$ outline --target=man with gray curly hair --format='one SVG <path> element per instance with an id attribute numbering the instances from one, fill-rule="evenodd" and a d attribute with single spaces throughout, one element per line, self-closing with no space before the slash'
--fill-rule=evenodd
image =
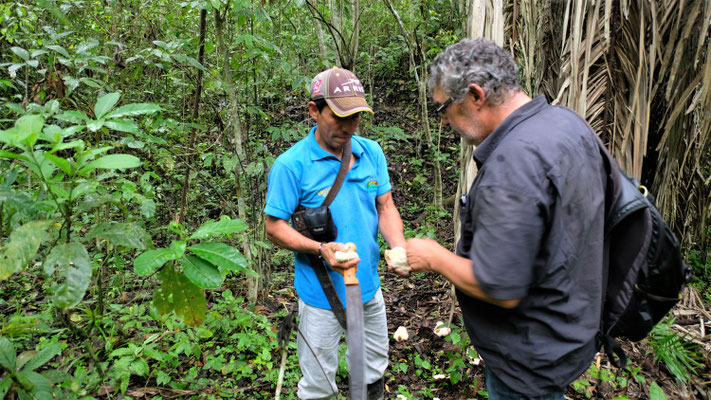
<path id="1" fill-rule="evenodd" d="M 461 203 L 461 238 L 454 254 L 431 239 L 409 239 L 406 250 L 411 272 L 434 271 L 443 275 L 456 286 L 465 326 L 472 342 L 485 362 L 489 399 L 564 399 L 566 387 L 588 368 L 597 350 L 602 297 L 605 171 L 595 134 L 581 117 L 570 109 L 550 105 L 542 95 L 532 99 L 521 90 L 517 67 L 511 55 L 491 41 L 467 39 L 450 46 L 436 58 L 430 68 L 429 90 L 443 122 L 476 147 L 473 156 L 479 169 L 476 179 Z"/>

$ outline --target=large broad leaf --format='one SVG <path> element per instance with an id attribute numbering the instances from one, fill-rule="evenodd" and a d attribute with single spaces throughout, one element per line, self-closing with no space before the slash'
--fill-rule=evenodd
<path id="1" fill-rule="evenodd" d="M 173 311 L 184 318 L 185 323 L 191 326 L 198 326 L 203 322 L 206 312 L 206 300 L 204 294 L 200 288 L 195 285 L 182 273 L 177 273 L 172 267 L 162 268 L 158 278 L 163 282 L 160 286 L 156 287 L 154 293 L 154 305 L 160 314 L 166 314 Z"/>
<path id="2" fill-rule="evenodd" d="M 0 249 L 0 281 L 7 279 L 12 274 L 25 268 L 36 255 L 40 245 L 43 242 L 49 240 L 50 236 L 46 229 L 51 225 L 51 221 L 32 221 L 16 229 L 11 233 L 9 242 L 4 247 Z"/>
<path id="3" fill-rule="evenodd" d="M 14 347 L 8 339 L 4 337 L 0 336 L 0 366 L 7 370 L 11 372 L 15 372 L 16 368 L 16 355 Z"/>
<path id="4" fill-rule="evenodd" d="M 241 271 L 253 276 L 258 276 L 255 272 L 249 269 L 247 259 L 236 249 L 223 243 L 217 243 L 210 242 L 206 243 L 199 243 L 189 247 L 188 250 L 200 257 L 217 266 L 234 271 Z"/>
<path id="5" fill-rule="evenodd" d="M 94 107 L 94 112 L 96 120 L 100 119 L 114 107 L 120 98 L 120 92 L 113 92 L 115 93 L 110 93 L 103 96 L 98 99 Z"/>
<path id="6" fill-rule="evenodd" d="M 146 230 L 135 223 L 120 223 L 111 221 L 98 224 L 85 236 L 85 240 L 100 238 L 105 239 L 115 246 L 120 246 L 142 250 L 152 247 L 152 241 Z"/>
<path id="7" fill-rule="evenodd" d="M 30 388 L 27 398 L 29 399 L 36 400 L 53 399 L 54 397 L 52 393 L 52 384 L 47 378 L 35 372 L 29 371 L 24 371 L 17 374 L 16 379 L 26 388 Z M 21 400 L 24 396 L 20 396 Z"/>
<path id="8" fill-rule="evenodd" d="M 139 276 L 146 276 L 150 275 L 163 266 L 168 261 L 179 258 L 180 256 L 176 257 L 174 249 L 163 249 L 150 250 L 143 253 L 134 260 L 134 272 Z"/>
<path id="9" fill-rule="evenodd" d="M 58 283 L 53 288 L 55 293 L 53 299 L 55 305 L 62 309 L 68 309 L 74 307 L 81 301 L 85 294 L 90 282 L 92 274 L 91 262 L 87 251 L 82 244 L 75 242 L 68 243 L 59 245 L 52 249 L 45 262 L 45 272 L 50 276 L 55 275 L 53 281 Z"/>
<path id="10" fill-rule="evenodd" d="M 156 209 L 156 205 L 154 201 L 154 200 L 145 198 L 141 200 L 141 215 L 142 215 L 146 218 L 151 218 L 155 215 Z"/>
<path id="11" fill-rule="evenodd" d="M 110 129 L 122 132 L 133 133 L 138 133 L 139 128 L 133 121 L 122 119 L 115 120 L 108 120 L 104 122 L 104 126 L 108 127 Z"/>
<path id="12" fill-rule="evenodd" d="M 218 268 L 212 264 L 198 257 L 192 256 L 187 256 L 182 259 L 183 270 L 186 276 L 196 285 L 204 289 L 216 289 L 222 284 L 223 278 Z"/>
<path id="13" fill-rule="evenodd" d="M 10 50 L 21 58 L 21 59 L 25 61 L 29 60 L 30 56 L 29 52 L 23 48 L 15 46 L 10 48 Z"/>
<path id="14" fill-rule="evenodd" d="M 59 53 L 64 56 L 64 57 L 69 58 L 70 56 L 66 49 L 65 50 L 62 46 L 56 45 L 47 45 L 45 47 Z"/>
<path id="15" fill-rule="evenodd" d="M 190 239 L 204 239 L 219 235 L 229 234 L 246 230 L 248 225 L 239 219 L 232 220 L 228 216 L 224 216 L 218 221 L 213 221 L 211 220 L 205 223 L 190 236 Z"/>
<path id="16" fill-rule="evenodd" d="M 106 115 L 106 119 L 110 119 L 122 117 L 128 117 L 135 116 L 157 112 L 161 110 L 159 106 L 155 104 L 145 103 L 133 103 L 118 108 Z"/>
<path id="17" fill-rule="evenodd" d="M 53 343 L 53 344 L 37 352 L 35 356 L 29 361 L 27 363 L 23 369 L 25 371 L 33 371 L 35 370 L 49 361 L 57 355 L 61 354 L 61 345 L 58 343 Z"/>
<path id="18" fill-rule="evenodd" d="M 15 122 L 15 129 L 17 133 L 17 141 L 26 141 L 30 147 L 34 144 L 37 138 L 42 131 L 44 124 L 44 120 L 42 116 L 38 115 L 25 115 Z"/>
<path id="19" fill-rule="evenodd" d="M 90 162 L 84 167 L 80 173 L 84 174 L 94 169 L 109 169 L 132 168 L 139 167 L 141 163 L 139 158 L 126 154 L 109 154 Z"/>
<path id="20" fill-rule="evenodd" d="M 19 193 L 11 191 L 0 189 L 0 202 L 5 202 L 5 205 L 14 209 L 14 210 L 24 212 L 29 211 L 34 204 L 32 197 L 27 193 L 21 192 Z"/>

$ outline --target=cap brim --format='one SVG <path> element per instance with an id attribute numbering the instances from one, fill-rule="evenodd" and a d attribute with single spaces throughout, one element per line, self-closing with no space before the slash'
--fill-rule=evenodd
<path id="1" fill-rule="evenodd" d="M 346 117 L 355 113 L 366 111 L 374 114 L 364 97 L 341 97 L 339 98 L 326 98 L 326 101 L 333 113 L 339 117 Z"/>

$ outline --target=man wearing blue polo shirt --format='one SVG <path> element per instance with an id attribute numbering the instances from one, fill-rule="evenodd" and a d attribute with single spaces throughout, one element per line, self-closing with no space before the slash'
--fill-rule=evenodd
<path id="1" fill-rule="evenodd" d="M 373 112 L 364 98 L 364 89 L 357 77 L 348 70 L 335 68 L 319 73 L 312 82 L 308 110 L 316 125 L 307 136 L 278 157 L 270 172 L 265 212 L 267 236 L 273 243 L 295 252 L 295 287 L 299 296 L 299 331 L 297 349 L 302 376 L 296 393 L 300 399 L 327 399 L 337 395 L 335 377 L 338 366 L 338 343 L 344 331 L 335 317 L 307 255 L 319 255 L 327 264 L 329 274 L 341 302 L 345 305 L 345 288 L 341 271 L 357 266 L 356 278 L 360 281 L 364 313 L 365 377 L 368 387 L 368 399 L 378 399 L 383 397 L 383 375 L 388 363 L 388 338 L 385 309 L 377 268 L 379 262 L 378 229 L 391 247 L 404 246 L 403 223 L 393 201 L 385 156 L 380 146 L 374 141 L 354 135 L 359 123 L 361 112 Z M 345 145 L 350 140 L 352 148 L 350 167 L 343 184 L 329 208 L 339 234 L 334 242 L 321 243 L 300 234 L 288 222 L 299 205 L 311 208 L 322 204 L 337 174 Z M 335 258 L 335 251 L 347 251 L 346 242 L 354 242 L 360 258 L 340 263 Z"/>

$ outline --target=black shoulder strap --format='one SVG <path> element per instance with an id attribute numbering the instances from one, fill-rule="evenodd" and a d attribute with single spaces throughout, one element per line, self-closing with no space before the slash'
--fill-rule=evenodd
<path id="1" fill-rule="evenodd" d="M 338 296 L 327 269 L 322 259 L 314 255 L 309 255 L 309 259 L 335 316 L 341 326 L 346 330 L 346 316 L 345 309 Z M 352 155 L 352 145 L 350 140 L 344 146 L 340 167 L 334 182 L 326 198 L 321 206 L 329 206 L 339 191 L 344 181 L 350 166 L 350 162 Z"/>
<path id="2" fill-rule="evenodd" d="M 325 199 L 322 204 L 322 206 L 329 206 L 339 191 L 344 181 L 350 166 L 350 162 L 352 155 L 352 147 L 351 138 L 345 145 L 343 151 L 340 167 L 334 182 Z"/>

